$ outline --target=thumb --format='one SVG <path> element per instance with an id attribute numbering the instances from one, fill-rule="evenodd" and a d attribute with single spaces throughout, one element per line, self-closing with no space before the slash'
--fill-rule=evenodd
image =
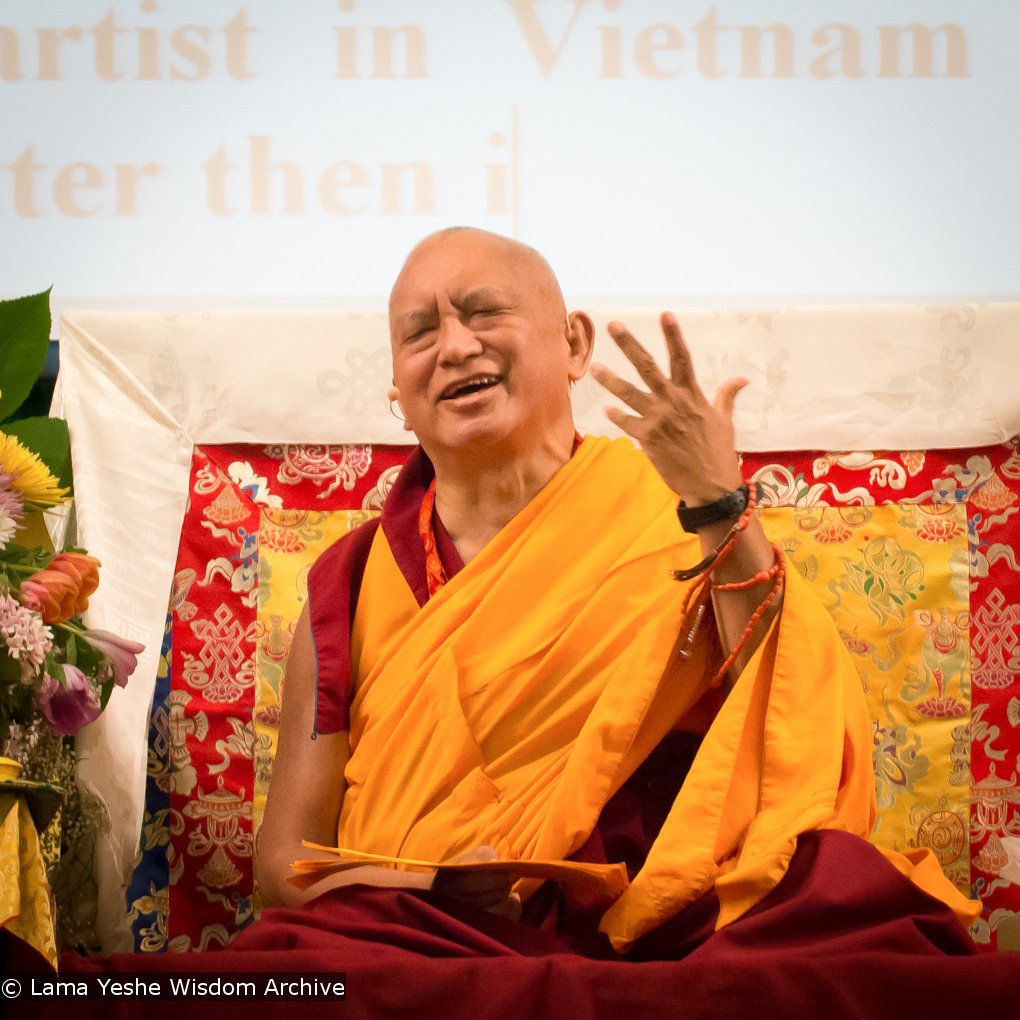
<path id="1" fill-rule="evenodd" d="M 736 397 L 742 389 L 748 385 L 749 380 L 743 377 L 734 377 L 727 380 L 721 385 L 716 393 L 713 404 L 716 410 L 728 420 L 732 420 L 733 409 Z"/>

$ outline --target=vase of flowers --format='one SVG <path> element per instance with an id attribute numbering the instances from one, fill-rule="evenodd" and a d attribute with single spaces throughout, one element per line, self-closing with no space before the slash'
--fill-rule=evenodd
<path id="1" fill-rule="evenodd" d="M 143 647 L 102 630 L 86 628 L 81 616 L 98 585 L 100 562 L 80 548 L 69 548 L 58 552 L 39 546 L 27 546 L 16 541 L 26 516 L 59 506 L 69 498 L 67 489 L 59 486 L 41 460 L 0 427 L 0 750 L 18 742 L 20 729 L 40 716 L 56 734 L 71 736 L 100 716 L 114 686 L 124 686 Z"/>
<path id="2" fill-rule="evenodd" d="M 17 418 L 16 413 L 42 368 L 49 336 L 48 292 L 28 298 L 0 302 L 0 754 L 22 764 L 21 781 L 60 785 L 66 793 L 58 833 L 46 833 L 51 846 L 51 881 L 58 908 L 58 924 L 63 945 L 89 945 L 90 852 L 105 812 L 100 804 L 85 801 L 74 780 L 74 735 L 98 718 L 115 688 L 126 685 L 144 646 L 87 625 L 83 616 L 100 581 L 101 562 L 73 544 L 55 549 L 46 518 L 66 510 L 72 495 L 68 434 L 65 422 L 51 418 Z"/>

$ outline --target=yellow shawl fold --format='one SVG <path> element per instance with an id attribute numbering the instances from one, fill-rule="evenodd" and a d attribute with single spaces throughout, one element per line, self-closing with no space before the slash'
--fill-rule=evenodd
<path id="1" fill-rule="evenodd" d="M 588 438 L 541 492 L 423 608 L 418 608 L 380 528 L 368 559 L 352 632 L 356 693 L 351 709 L 351 752 L 337 845 L 378 854 L 441 861 L 485 843 L 513 859 L 563 859 L 577 850 L 594 828 L 603 805 L 658 742 L 706 692 L 713 649 L 701 641 L 688 661 L 674 656 L 685 589 L 669 572 L 700 559 L 699 542 L 678 528 L 675 497 L 642 454 L 625 441 Z M 858 677 L 827 614 L 798 576 L 791 572 L 780 620 L 741 675 L 711 728 L 641 872 L 604 915 L 601 927 L 620 951 L 715 885 L 721 904 L 720 925 L 730 922 L 759 901 L 783 876 L 800 832 L 828 826 L 867 836 L 874 816 L 870 723 Z M 967 903 L 943 877 L 944 890 L 925 868 L 942 898 Z M 896 864 L 907 874 L 914 863 L 900 859 Z"/>
<path id="2" fill-rule="evenodd" d="M 0 926 L 35 949 L 53 969 L 57 968 L 58 954 L 55 938 L 55 908 L 46 873 L 46 866 L 35 825 L 25 797 L 18 793 L 0 790 Z"/>

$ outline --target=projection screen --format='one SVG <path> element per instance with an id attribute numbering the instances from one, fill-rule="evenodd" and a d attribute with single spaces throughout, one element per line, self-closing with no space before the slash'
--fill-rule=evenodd
<path id="1" fill-rule="evenodd" d="M 526 239 L 548 255 L 574 298 L 621 305 L 681 301 L 712 306 L 931 298 L 1004 299 L 1018 294 L 1020 229 L 1017 61 L 1020 6 L 1010 0 L 843 0 L 670 0 L 304 0 L 300 3 L 176 0 L 5 0 L 0 6 L 0 224 L 5 298 L 54 286 L 55 306 L 379 307 L 404 253 L 424 233 L 454 223 L 479 225 Z"/>

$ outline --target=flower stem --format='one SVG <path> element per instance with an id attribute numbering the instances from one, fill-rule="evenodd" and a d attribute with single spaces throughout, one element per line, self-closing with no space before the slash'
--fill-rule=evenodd
<path id="1" fill-rule="evenodd" d="M 37 573 L 42 568 L 17 563 L 10 561 L 5 561 L 2 568 L 6 571 L 29 575 Z"/>
<path id="2" fill-rule="evenodd" d="M 25 500 L 24 505 L 25 510 L 30 511 L 37 511 L 45 513 L 56 508 L 64 505 L 69 499 L 67 499 L 57 502 L 43 501 L 45 502 Z"/>

